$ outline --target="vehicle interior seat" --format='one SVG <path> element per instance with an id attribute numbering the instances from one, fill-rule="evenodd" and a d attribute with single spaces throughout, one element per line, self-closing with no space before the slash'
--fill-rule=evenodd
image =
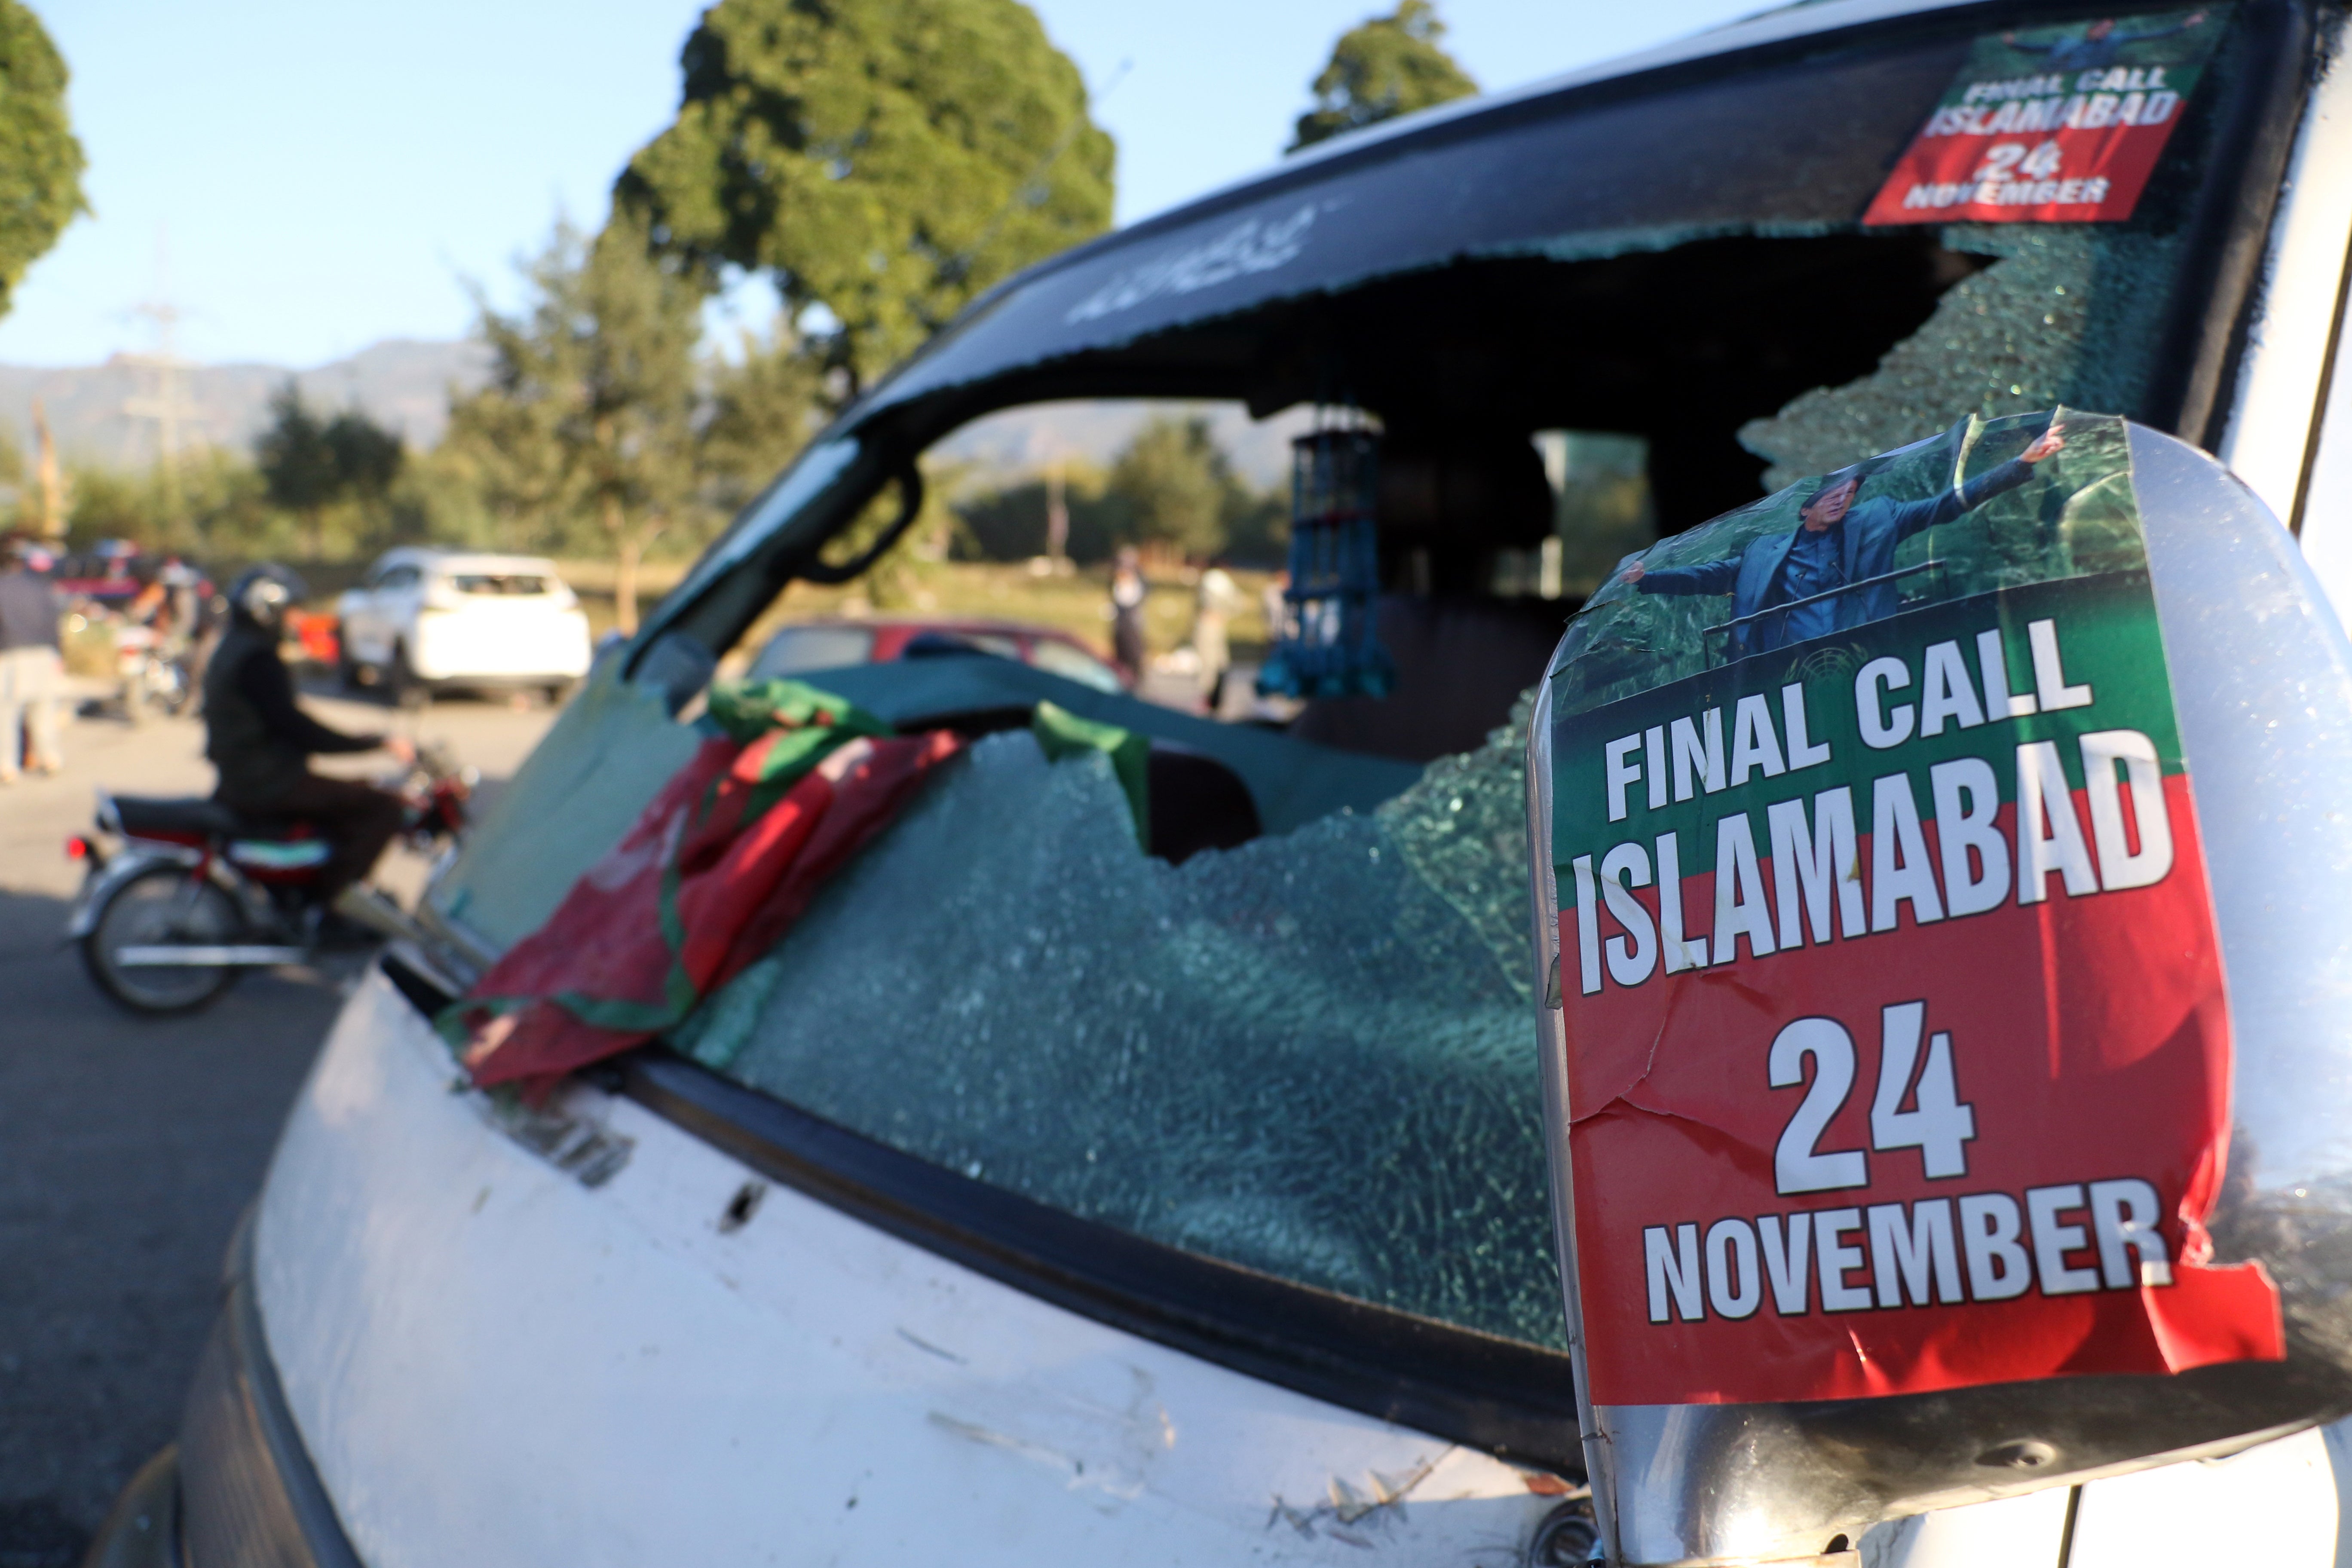
<path id="1" fill-rule="evenodd" d="M 1180 744 L 1155 739 L 1150 745 L 1147 772 L 1150 853 L 1156 858 L 1179 865 L 1200 850 L 1234 848 L 1260 836 L 1261 826 L 1255 805 L 1239 774 L 1215 758 Z"/>
<path id="2" fill-rule="evenodd" d="M 1490 731 L 1507 723 L 1514 701 L 1538 680 L 1576 601 L 1499 597 L 1489 592 L 1504 552 L 1537 550 L 1554 531 L 1554 497 L 1535 447 L 1523 436 L 1451 432 L 1416 435 L 1408 430 L 1392 431 L 1382 442 L 1376 518 L 1384 592 L 1376 607 L 1374 629 L 1395 666 L 1396 683 L 1388 696 L 1312 700 L 1289 727 L 1290 735 L 1322 745 L 1419 763 L 1478 748 Z"/>

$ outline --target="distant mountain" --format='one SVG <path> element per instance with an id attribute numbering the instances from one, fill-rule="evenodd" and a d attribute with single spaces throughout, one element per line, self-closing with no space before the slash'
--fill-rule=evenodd
<path id="1" fill-rule="evenodd" d="M 207 444 L 245 450 L 268 422 L 268 401 L 291 373 L 312 405 L 330 414 L 354 405 L 380 423 L 399 431 L 413 448 L 436 445 L 445 429 L 449 386 L 471 391 L 484 383 L 489 353 L 483 343 L 393 340 L 377 343 L 346 359 L 301 372 L 253 363 L 190 366 L 184 374 L 186 403 L 194 411 L 182 434 L 183 447 Z M 0 365 L 0 435 L 31 451 L 33 399 L 40 397 L 61 455 L 70 461 L 143 468 L 156 454 L 156 425 L 125 412 L 127 402 L 154 395 L 154 373 L 119 354 L 101 366 L 58 368 Z"/>
<path id="2" fill-rule="evenodd" d="M 932 457 L 972 465 L 967 483 L 986 487 L 1044 473 L 1054 462 L 1076 459 L 1107 469 L 1121 447 L 1154 416 L 1205 416 L 1213 437 L 1242 477 L 1261 489 L 1286 488 L 1290 478 L 1291 439 L 1313 427 L 1313 409 L 1299 406 L 1255 422 L 1239 403 L 1163 400 L 1098 400 L 1038 404 L 987 416 L 952 433 L 933 449 Z"/>
<path id="3" fill-rule="evenodd" d="M 207 443 L 246 452 L 268 422 L 268 401 L 291 373 L 313 405 L 329 414 L 354 405 L 420 450 L 436 444 L 446 428 L 449 387 L 472 392 L 487 379 L 489 353 L 481 342 L 389 340 L 341 361 L 299 372 L 257 363 L 193 366 L 184 372 L 186 400 L 195 414 L 182 433 L 184 447 Z M 1156 415 L 1202 415 L 1239 473 L 1260 489 L 1287 485 L 1291 438 L 1312 426 L 1312 410 L 1297 407 L 1264 421 L 1253 421 L 1237 403 L 1107 400 L 1041 404 L 989 416 L 950 435 L 934 454 L 969 466 L 965 483 L 987 486 L 1040 474 L 1057 460 L 1077 459 L 1105 468 L 1147 419 Z M 40 396 L 61 454 L 67 460 L 142 468 L 156 455 L 156 424 L 126 413 L 126 404 L 154 395 L 154 373 L 121 355 L 94 367 L 45 368 L 0 364 L 0 439 L 13 439 L 30 453 L 33 398 Z"/>

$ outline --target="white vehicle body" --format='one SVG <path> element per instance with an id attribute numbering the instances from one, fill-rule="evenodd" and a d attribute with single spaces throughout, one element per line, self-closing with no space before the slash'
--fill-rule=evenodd
<path id="1" fill-rule="evenodd" d="M 559 687 L 583 678 L 593 659 L 587 619 L 552 561 L 536 557 L 404 548 L 387 552 L 372 566 L 361 584 L 338 600 L 345 669 L 363 679 L 457 685 Z"/>
<path id="2" fill-rule="evenodd" d="M 1515 1568 L 1561 1498 L 1556 1478 L 1269 1384 L 1045 1302 L 793 1190 L 627 1099 L 579 1086 L 548 1120 L 569 1126 L 556 1160 L 526 1146 L 478 1095 L 452 1095 L 447 1048 L 381 973 L 355 994 L 296 1106 L 252 1231 L 252 1283 L 289 1411 L 359 1560 L 376 1568 L 432 1568 L 445 1563 L 897 1563 L 936 1550 L 946 1520 L 956 1560 L 977 1565 L 1436 1562 Z M 2340 1529 L 2336 1468 L 2352 1461 L 2345 1431 L 2332 1427 L 2267 1444 L 2227 1461 L 2174 1466 L 2084 1487 L 2071 1524 L 2074 1568 L 2138 1568 L 2174 1549 L 2184 1520 L 2228 1516 L 2249 1559 L 2279 1568 L 2333 1568 Z M 1864 1561 L 1894 1568 L 1972 1568 L 1993 1560 L 2054 1563 L 2071 1523 L 2063 1489 L 1902 1520 L 1864 1539 Z"/>
<path id="3" fill-rule="evenodd" d="M 490 821 L 429 911 L 443 945 L 373 971 L 350 1001 L 288 1123 L 196 1391 L 176 1462 L 144 1474 L 122 1506 L 170 1510 L 193 1568 L 258 1560 L 413 1568 L 448 1563 L 900 1563 L 924 1554 L 1005 1565 L 1446 1563 L 1491 1568 L 1583 1562 L 1574 1423 L 1542 1454 L 1465 1438 L 1492 1385 L 1455 1405 L 1404 1375 L 1385 1394 L 1339 1350 L 1287 1362 L 1211 1311 L 1146 1311 L 1055 1249 L 989 1231 L 980 1182 L 941 1171 L 939 1204 L 873 1178 L 865 1139 L 733 1086 L 705 1090 L 651 1068 L 572 1083 L 544 1112 L 518 1112 L 467 1088 L 427 1016 L 547 908 L 695 745 L 691 731 L 661 721 L 710 668 L 662 640 L 680 612 L 650 626 L 632 677 L 598 677 L 581 701 L 651 712 L 608 765 L 632 781 L 598 795 L 550 762 L 550 798 Z M 2352 224 L 2352 73 L 2340 48 L 2299 107 L 2230 353 L 2191 438 L 2218 452 L 2291 527 L 2341 615 L 2352 612 L 2352 377 L 2337 376 Z M 1970 1568 L 1991 1561 L 2122 1568 L 2217 1543 L 2267 1568 L 2333 1568 L 2352 1547 L 2346 1428 L 2327 1426 L 2203 1459 L 1889 1521 L 1810 1561 L 1847 1568 Z M 546 605 L 545 634 L 442 634 L 425 607 L 425 577 L 480 558 L 398 551 L 344 605 L 347 656 L 383 668 L 404 648 L 426 680 L 575 679 L 589 668 L 585 626 L 570 603 Z M 860 472 L 854 446 L 822 444 L 696 569 L 671 603 L 722 588 L 773 525 Z M 1942 7 L 1836 0 L 1773 13 L 1624 67 L 1627 73 Z M 1069 321 L 1200 286 L 1147 254 L 1126 294 L 1090 297 Z M 1476 113 L 1478 103 L 1386 127 L 1299 159 L 1288 175 Z M 581 845 L 550 893 L 520 891 L 551 842 L 513 826 L 540 810 Z M 1248 236 L 1219 255 L 1256 257 L 1218 278 L 1286 262 Z M 877 395 L 938 375 L 920 357 Z M 859 1019 L 837 1017 L 844 1055 L 860 1051 Z M 416 591 L 380 584 L 402 563 L 415 568 Z M 503 571 L 554 573 L 549 563 L 499 557 Z M 1406 1340 L 1444 1327 L 1396 1314 Z M 1301 1310 L 1346 1314 L 1313 1290 Z"/>

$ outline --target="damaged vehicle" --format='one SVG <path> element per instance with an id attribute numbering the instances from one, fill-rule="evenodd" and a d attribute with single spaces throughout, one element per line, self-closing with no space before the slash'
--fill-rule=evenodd
<path id="1" fill-rule="evenodd" d="M 1883 221 L 1864 221 L 1980 45 L 2015 34 L 2086 77 L 2115 21 L 2084 6 L 1832 0 L 1782 9 L 1628 60 L 1378 126 L 1041 265 L 994 289 L 837 421 L 736 521 L 619 658 L 605 658 L 425 900 L 419 940 L 394 948 L 348 1002 L 296 1107 L 233 1257 L 178 1442 L 134 1480 L 99 1548 L 108 1563 L 373 1564 L 897 1562 L 1580 1564 L 1598 1539 L 1555 1234 L 1537 1027 L 1559 973 L 1528 932 L 1528 697 L 1577 605 L 1636 551 L 1794 482 L 1983 416 L 2096 409 L 2214 455 L 2288 528 L 2339 604 L 2352 601 L 2352 382 L 2333 374 L 2352 226 L 2352 87 L 2338 11 L 2294 0 L 2244 0 L 2124 26 L 2191 39 L 2201 62 L 2126 213 L 2041 221 L 1957 216 L 1961 198 L 2097 205 L 2023 142 Z M 522 1092 L 478 1089 L 436 1024 L 589 883 L 640 875 L 615 849 L 740 710 L 713 672 L 793 580 L 853 578 L 919 513 L 925 452 L 976 420 L 1087 401 L 1178 400 L 1302 426 L 1295 528 L 1348 541 L 1337 564 L 1294 559 L 1291 678 L 1305 705 L 1286 729 L 1214 723 L 1013 659 L 942 652 L 807 678 L 900 736 L 947 735 L 938 766 L 763 945 L 696 977 L 646 1043 Z M 2006 1497 L 2042 1450 L 1925 1515 L 1818 1538 L 1801 1555 L 1837 1563 L 2141 1562 L 2192 1533 L 2272 1563 L 2335 1562 L 2340 1450 L 2309 1417 L 2178 1465 Z M 1379 657 L 1318 666 L 1315 604 L 1366 616 Z M 1663 1442 L 1647 1484 L 1670 1494 L 1695 1461 Z M 854 553 L 841 541 L 877 502 L 900 520 Z M 1865 1462 L 1851 1445 L 1806 1475 Z"/>

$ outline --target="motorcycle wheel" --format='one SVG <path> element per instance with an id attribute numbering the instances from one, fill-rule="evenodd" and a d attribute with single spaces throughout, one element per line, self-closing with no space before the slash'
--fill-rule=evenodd
<path id="1" fill-rule="evenodd" d="M 236 966 L 123 966 L 113 956 L 126 946 L 184 943 L 209 945 L 235 942 L 244 927 L 234 900 L 222 889 L 182 867 L 164 866 L 142 873 L 112 890 L 80 945 L 85 967 L 94 983 L 119 1004 L 136 1012 L 153 1015 L 191 1012 L 209 1005 L 232 984 L 240 972 Z"/>

